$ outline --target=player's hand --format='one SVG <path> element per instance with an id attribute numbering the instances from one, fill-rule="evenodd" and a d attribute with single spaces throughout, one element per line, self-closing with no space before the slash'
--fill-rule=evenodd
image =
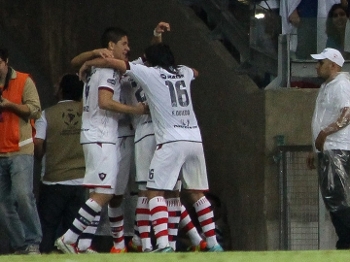
<path id="1" fill-rule="evenodd" d="M 144 114 L 148 114 L 149 112 L 149 108 L 147 104 L 145 103 L 143 103 L 139 102 L 135 107 L 135 114 L 140 114 L 138 115 Z"/>
<path id="2" fill-rule="evenodd" d="M 0 105 L 0 109 L 3 109 L 9 106 L 10 105 L 10 101 L 5 98 L 1 97 Z"/>
<path id="3" fill-rule="evenodd" d="M 295 27 L 299 27 L 300 23 L 300 17 L 297 10 L 294 10 L 291 14 L 288 19 L 291 24 Z"/>
<path id="4" fill-rule="evenodd" d="M 88 73 L 91 69 L 90 65 L 89 67 L 85 62 L 81 67 L 79 71 L 79 79 L 84 82 L 86 82 L 86 77 Z"/>
<path id="5" fill-rule="evenodd" d="M 98 52 L 99 56 L 103 57 L 104 58 L 113 58 L 114 56 L 112 51 L 105 48 L 101 48 L 103 49 L 97 49 L 96 51 Z"/>
<path id="6" fill-rule="evenodd" d="M 150 112 L 149 105 L 146 103 L 144 102 L 142 103 L 144 107 L 144 114 L 150 114 Z"/>
<path id="7" fill-rule="evenodd" d="M 322 152 L 324 148 L 323 149 L 325 141 L 327 137 L 327 134 L 322 130 L 321 130 L 317 137 L 315 141 L 315 145 L 316 149 Z"/>
<path id="8" fill-rule="evenodd" d="M 155 32 L 159 34 L 170 31 L 170 24 L 166 22 L 159 22 L 155 29 Z"/>
<path id="9" fill-rule="evenodd" d="M 306 160 L 306 164 L 308 168 L 309 169 L 311 170 L 316 169 L 315 163 L 315 159 L 314 154 L 313 152 L 309 152 L 309 153 Z"/>

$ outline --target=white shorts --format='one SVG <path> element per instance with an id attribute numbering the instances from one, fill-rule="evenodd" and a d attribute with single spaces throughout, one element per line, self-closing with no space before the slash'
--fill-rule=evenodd
<path id="1" fill-rule="evenodd" d="M 120 157 L 118 162 L 119 170 L 117 177 L 115 189 L 114 195 L 124 195 L 128 186 L 129 178 L 133 174 L 130 172 L 135 170 L 131 167 L 134 165 L 134 138 L 135 137 L 131 136 L 129 137 L 124 137 L 118 138 L 118 140 L 117 145 L 119 149 Z"/>
<path id="2" fill-rule="evenodd" d="M 165 144 L 158 146 L 154 154 L 150 167 L 149 175 L 147 183 L 147 188 L 161 190 L 173 190 L 179 177 L 180 171 L 181 173 L 180 179 L 182 182 L 182 186 L 184 189 L 203 190 L 208 190 L 208 182 L 203 148 L 201 143 L 180 141 Z"/>
<path id="3" fill-rule="evenodd" d="M 83 148 L 86 168 L 84 178 L 83 185 L 89 188 L 93 188 L 96 193 L 114 194 L 118 170 L 118 166 L 119 152 L 117 145 L 113 144 L 99 143 L 94 143 L 90 144 L 82 144 Z"/>
<path id="4" fill-rule="evenodd" d="M 137 183 L 146 183 L 148 179 L 149 168 L 156 148 L 156 143 L 154 135 L 150 135 L 145 137 L 141 140 L 136 143 L 135 144 L 135 153 L 136 175 L 136 179 L 135 179 Z"/>

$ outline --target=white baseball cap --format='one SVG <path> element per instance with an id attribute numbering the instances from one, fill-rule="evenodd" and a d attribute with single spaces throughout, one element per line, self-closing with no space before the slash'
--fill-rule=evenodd
<path id="1" fill-rule="evenodd" d="M 335 63 L 341 67 L 343 66 L 345 60 L 344 59 L 341 53 L 337 50 L 333 48 L 326 48 L 319 54 L 311 54 L 311 57 L 317 60 L 329 59 L 331 61 Z"/>

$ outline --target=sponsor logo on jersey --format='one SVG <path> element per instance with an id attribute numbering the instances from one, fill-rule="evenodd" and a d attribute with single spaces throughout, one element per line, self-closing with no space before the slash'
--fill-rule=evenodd
<path id="1" fill-rule="evenodd" d="M 173 110 L 172 113 L 173 116 L 186 116 L 190 115 L 190 110 Z"/>
<path id="2" fill-rule="evenodd" d="M 79 216 L 78 219 L 80 222 L 86 225 L 90 223 L 85 217 L 81 216 Z"/>
<path id="3" fill-rule="evenodd" d="M 177 128 L 191 129 L 195 129 L 199 127 L 197 126 L 187 126 L 175 125 L 172 127 Z"/>
<path id="4" fill-rule="evenodd" d="M 108 78 L 107 83 L 109 83 L 113 85 L 117 84 L 116 83 L 116 80 L 114 79 L 109 79 Z"/>
<path id="5" fill-rule="evenodd" d="M 164 79 L 177 79 L 184 78 L 184 75 L 182 74 L 174 74 L 170 75 L 160 74 L 161 78 Z"/>

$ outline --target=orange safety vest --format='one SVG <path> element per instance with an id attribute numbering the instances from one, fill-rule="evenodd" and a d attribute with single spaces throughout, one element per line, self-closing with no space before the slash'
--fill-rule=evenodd
<path id="1" fill-rule="evenodd" d="M 3 121 L 0 122 L 0 153 L 4 153 L 13 152 L 19 151 L 20 129 L 19 117 L 14 113 L 5 109 L 2 114 Z M 24 73 L 16 72 L 17 76 L 15 79 L 10 79 L 9 84 L 7 89 L 2 91 L 2 97 L 14 103 L 18 104 L 22 104 L 22 97 L 24 89 L 25 83 L 29 75 Z"/>

